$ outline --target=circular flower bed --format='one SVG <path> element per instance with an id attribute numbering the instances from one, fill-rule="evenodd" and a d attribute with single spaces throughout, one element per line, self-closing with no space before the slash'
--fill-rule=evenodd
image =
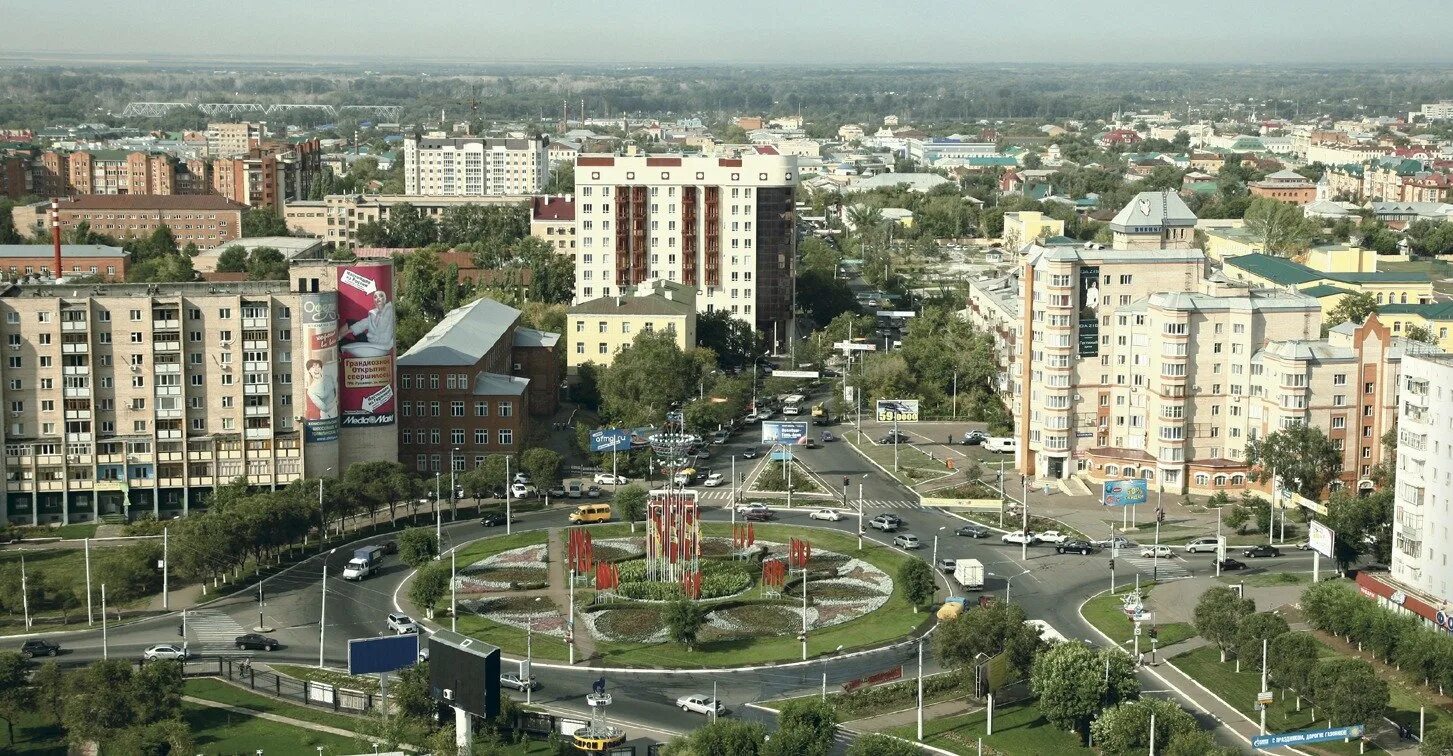
<path id="1" fill-rule="evenodd" d="M 549 598 L 543 598 L 539 601 L 527 596 L 508 596 L 462 600 L 458 603 L 462 610 L 485 616 L 492 621 L 520 629 L 527 629 L 536 633 L 560 638 L 564 637 L 566 624 L 564 614 Z"/>
<path id="2" fill-rule="evenodd" d="M 518 590 L 528 587 L 543 587 L 548 581 L 547 546 L 538 544 L 501 552 L 459 569 L 456 579 L 458 592 L 469 594 Z"/>
<path id="3" fill-rule="evenodd" d="M 670 601 L 685 597 L 682 586 L 677 583 L 647 581 L 645 561 L 631 561 L 621 565 L 619 574 L 621 583 L 612 593 L 625 598 L 649 601 Z M 705 599 L 721 598 L 739 593 L 751 587 L 754 582 L 754 576 L 743 564 L 704 560 L 700 563 L 703 578 L 701 597 Z"/>

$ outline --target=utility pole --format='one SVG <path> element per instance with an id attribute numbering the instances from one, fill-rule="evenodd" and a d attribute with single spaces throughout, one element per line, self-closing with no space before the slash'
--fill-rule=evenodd
<path id="1" fill-rule="evenodd" d="M 864 533 L 865 531 L 863 523 L 864 515 L 864 494 L 863 483 L 860 482 L 858 488 L 858 550 L 862 551 L 863 547 Z"/>
<path id="2" fill-rule="evenodd" d="M 1155 739 L 1156 732 L 1155 729 L 1155 714 L 1152 710 L 1150 717 L 1149 748 L 1149 756 L 1155 756 Z"/>
<path id="3" fill-rule="evenodd" d="M 323 567 L 323 577 L 321 585 L 322 591 L 320 603 L 319 656 L 318 667 L 323 669 L 324 663 L 325 635 L 326 597 L 327 563 L 326 565 L 326 558 Z"/>
<path id="4" fill-rule="evenodd" d="M 20 561 L 21 565 L 22 601 L 24 613 L 24 627 L 28 630 L 32 627 L 28 609 L 28 593 L 26 572 L 24 555 L 22 552 Z"/>
<path id="5" fill-rule="evenodd" d="M 507 535 L 512 533 L 511 500 L 510 461 L 510 456 L 506 453 L 505 458 L 506 473 L 505 490 L 506 515 L 505 522 Z"/>
<path id="6" fill-rule="evenodd" d="M 924 706 L 923 677 L 923 639 L 921 635 L 918 642 L 917 708 L 917 741 L 922 742 L 924 735 Z"/>
<path id="7" fill-rule="evenodd" d="M 442 556 L 442 534 L 441 493 L 440 484 L 441 480 L 441 476 L 440 472 L 436 471 L 436 494 L 434 507 L 436 516 L 436 554 L 434 559 L 437 560 Z"/>
<path id="8" fill-rule="evenodd" d="M 456 494 L 455 457 L 459 450 L 458 448 L 452 448 L 449 461 L 450 465 L 451 481 L 450 494 L 451 508 L 451 522 L 457 521 Z"/>
<path id="9" fill-rule="evenodd" d="M 896 412 L 895 410 L 893 430 L 894 464 L 894 472 L 899 472 L 899 450 L 900 442 L 898 421 Z"/>
<path id="10" fill-rule="evenodd" d="M 1263 692 L 1267 690 L 1267 657 L 1268 639 L 1263 638 L 1263 653 L 1261 681 L 1261 686 L 1259 690 Z M 1266 726 L 1267 707 L 1262 704 L 1260 714 L 1260 734 L 1265 735 L 1267 731 Z"/>
<path id="11" fill-rule="evenodd" d="M 806 662 L 808 655 L 807 644 L 808 621 L 807 616 L 807 569 L 804 563 L 802 571 L 803 614 L 802 633 L 802 660 Z"/>
<path id="12" fill-rule="evenodd" d="M 1021 503 L 1022 517 L 1022 530 L 1021 559 L 1027 561 L 1027 549 L 1029 541 L 1028 516 L 1028 478 L 1027 474 L 1022 477 L 1022 499 Z"/>
<path id="13" fill-rule="evenodd" d="M 108 626 L 107 615 L 106 586 L 103 582 L 100 587 L 101 597 L 102 619 L 103 660 L 109 659 L 108 644 Z"/>
<path id="14" fill-rule="evenodd" d="M 451 632 L 457 632 L 457 594 L 456 571 L 456 550 L 451 548 L 450 552 L 451 556 Z"/>
<path id="15" fill-rule="evenodd" d="M 163 572 L 163 590 L 162 594 L 163 602 L 163 609 L 168 611 L 169 607 L 168 575 L 170 566 L 169 561 L 168 538 L 168 528 L 163 527 L 163 558 L 162 562 Z M 259 588 L 261 591 L 261 584 L 259 581 Z"/>
<path id="16" fill-rule="evenodd" d="M 90 566 L 89 551 L 89 545 L 90 537 L 84 540 L 84 551 L 86 594 L 88 622 L 88 626 L 94 625 L 94 618 L 92 606 L 92 590 Z"/>

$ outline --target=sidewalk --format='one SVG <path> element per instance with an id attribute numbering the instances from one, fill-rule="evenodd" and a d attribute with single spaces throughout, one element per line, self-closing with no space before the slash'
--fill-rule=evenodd
<path id="1" fill-rule="evenodd" d="M 552 528 L 548 531 L 549 587 L 543 592 L 565 615 L 570 611 L 570 597 L 568 555 L 563 535 L 565 531 L 561 528 Z M 594 640 L 589 631 L 572 633 L 576 652 L 576 662 L 587 664 L 598 656 Z M 567 617 L 568 627 L 574 626 L 575 617 Z M 582 621 L 579 626 L 585 627 Z"/>
<path id="2" fill-rule="evenodd" d="M 221 709 L 233 713 L 276 722 L 294 727 L 350 738 L 364 737 L 359 733 L 335 727 L 256 710 L 226 704 L 187 695 L 180 697 L 185 702 L 216 709 Z"/>

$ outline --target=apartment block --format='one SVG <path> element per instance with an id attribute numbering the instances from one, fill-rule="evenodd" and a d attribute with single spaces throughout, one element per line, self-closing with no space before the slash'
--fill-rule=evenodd
<path id="1" fill-rule="evenodd" d="M 522 451 L 530 416 L 552 414 L 558 405 L 560 358 L 556 351 L 560 335 L 521 326 L 519 311 L 485 297 L 453 311 L 399 359 L 400 410 L 398 460 L 417 473 L 461 471 L 481 465 L 490 454 L 517 454 Z"/>
<path id="2" fill-rule="evenodd" d="M 585 363 L 593 363 L 599 367 L 609 367 L 616 355 L 642 333 L 670 333 L 679 347 L 684 350 L 696 345 L 696 307 L 694 303 L 694 290 L 683 285 L 657 280 L 624 291 L 612 297 L 603 297 L 573 305 L 567 310 L 567 327 L 571 344 L 567 357 L 568 372 L 573 375 Z"/>
<path id="3" fill-rule="evenodd" d="M 437 133 L 426 136 L 414 135 L 406 139 L 404 145 L 404 181 L 406 194 L 460 196 L 528 195 L 541 193 L 546 185 L 550 164 L 547 139 L 543 137 L 525 138 L 451 137 Z"/>
<path id="4" fill-rule="evenodd" d="M 244 122 L 237 123 L 208 123 L 205 134 L 207 154 L 214 157 L 233 157 L 245 155 L 263 139 L 264 133 L 261 124 Z"/>
<path id="5" fill-rule="evenodd" d="M 246 206 L 215 195 L 85 195 L 59 198 L 59 214 L 63 230 L 70 230 L 84 220 L 91 230 L 118 239 L 147 236 L 162 225 L 170 227 L 180 245 L 194 243 L 204 249 L 241 236 L 241 216 Z M 50 202 L 43 201 L 27 205 L 16 206 L 12 211 L 15 228 L 23 234 L 31 234 L 48 229 L 47 220 Z"/>
<path id="6" fill-rule="evenodd" d="M 120 247 L 105 245 L 81 245 L 67 244 L 62 246 L 61 276 L 93 276 L 102 281 L 124 281 L 130 254 Z M 53 269 L 55 264 L 51 246 L 46 245 L 16 244 L 12 245 L 0 245 L 0 281 L 20 281 L 28 277 L 51 278 L 55 276 Z"/>
<path id="7" fill-rule="evenodd" d="M 1453 448 L 1453 356 L 1412 356 L 1403 361 L 1398 414 L 1397 476 L 1391 572 L 1395 590 L 1402 589 L 1421 597 L 1424 606 L 1445 607 L 1453 598 L 1453 567 L 1449 566 L 1449 555 L 1453 550 L 1453 517 L 1449 482 L 1453 477 L 1453 465 L 1447 452 Z M 1434 611 L 1421 613 L 1426 620 L 1437 621 Z"/>
<path id="8" fill-rule="evenodd" d="M 531 197 L 522 195 L 508 195 L 483 197 L 399 195 L 330 195 L 321 200 L 288 202 L 282 214 L 291 229 L 304 232 L 333 243 L 336 248 L 353 249 L 357 244 L 357 230 L 366 223 L 386 221 L 396 206 L 407 204 L 415 208 L 422 214 L 438 221 L 450 207 L 477 205 L 509 205 L 530 206 Z"/>
<path id="9" fill-rule="evenodd" d="M 0 293 L 0 337 L 5 341 L 0 400 L 8 416 L 0 429 L 5 458 L 5 518 L 11 522 L 34 524 L 85 522 L 106 515 L 170 518 L 204 505 L 214 487 L 242 478 L 254 486 L 277 487 L 305 477 L 333 476 L 353 462 L 397 458 L 392 415 L 355 411 L 344 394 L 341 428 L 339 390 L 356 381 L 339 359 L 339 281 L 373 273 L 379 266 L 316 266 L 295 268 L 296 283 L 276 282 L 9 286 Z M 391 296 L 387 278 L 379 277 L 380 290 Z M 384 379 L 392 381 L 391 353 Z"/>
<path id="10" fill-rule="evenodd" d="M 281 216 L 285 211 L 285 202 L 292 200 L 301 200 L 309 196 L 314 182 L 321 176 L 321 148 L 317 139 L 292 142 L 269 142 L 250 148 L 237 157 L 213 159 L 206 164 L 207 186 L 218 195 L 253 208 L 271 209 Z"/>
<path id="11" fill-rule="evenodd" d="M 560 254 L 574 257 L 578 251 L 576 236 L 575 211 L 574 199 L 572 195 L 555 196 L 546 195 L 532 198 L 530 232 L 532 236 L 548 243 Z"/>
<path id="12" fill-rule="evenodd" d="M 725 311 L 772 336 L 774 345 L 782 346 L 789 337 L 794 295 L 795 219 L 794 188 L 798 180 L 797 157 L 780 155 L 769 148 L 757 148 L 733 157 L 614 155 L 584 155 L 577 159 L 575 173 L 578 254 L 576 268 L 575 303 L 614 296 L 622 290 L 658 278 L 696 288 L 695 305 L 702 312 Z"/>

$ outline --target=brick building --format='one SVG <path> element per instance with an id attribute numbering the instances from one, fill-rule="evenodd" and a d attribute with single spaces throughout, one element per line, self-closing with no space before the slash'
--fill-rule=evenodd
<path id="1" fill-rule="evenodd" d="M 128 253 L 123 248 L 104 245 L 85 245 L 67 244 L 62 246 L 62 276 L 93 275 L 104 281 L 124 281 L 127 269 Z M 16 281 L 29 276 L 51 277 L 54 260 L 51 246 L 27 244 L 0 245 L 0 280 Z"/>
<path id="2" fill-rule="evenodd" d="M 88 222 L 91 230 L 118 239 L 147 236 L 162 224 L 170 227 L 180 246 L 192 242 L 204 249 L 241 236 L 241 216 L 246 206 L 214 195 L 87 195 L 62 198 L 58 206 L 63 230 L 73 229 L 81 220 Z M 15 227 L 23 236 L 47 229 L 46 220 L 50 202 L 43 201 L 15 207 L 12 212 Z"/>
<path id="3" fill-rule="evenodd" d="M 573 256 L 576 252 L 575 206 L 572 195 L 545 195 L 532 198 L 532 211 L 530 229 L 531 236 L 547 242 L 560 254 Z"/>
<path id="4" fill-rule="evenodd" d="M 484 297 L 447 314 L 442 321 L 397 360 L 400 410 L 398 458 L 401 463 L 419 473 L 461 471 L 480 465 L 490 454 L 517 454 L 522 451 L 530 415 L 551 415 L 557 407 L 560 377 L 559 335 L 520 326 L 520 311 Z"/>

